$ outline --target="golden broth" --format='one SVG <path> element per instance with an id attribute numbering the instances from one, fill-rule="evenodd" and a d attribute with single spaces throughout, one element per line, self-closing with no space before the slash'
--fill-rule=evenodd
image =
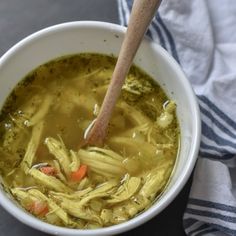
<path id="1" fill-rule="evenodd" d="M 24 78 L 12 92 L 6 102 L 0 116 L 0 173 L 4 181 L 4 186 L 27 211 L 47 222 L 57 225 L 74 228 L 92 228 L 103 227 L 124 222 L 150 206 L 155 198 L 160 195 L 168 181 L 175 162 L 179 146 L 179 128 L 175 112 L 175 102 L 170 101 L 160 86 L 153 82 L 151 78 L 140 69 L 134 66 L 130 70 L 110 123 L 107 137 L 103 148 L 89 147 L 78 151 L 78 144 L 83 139 L 85 130 L 97 116 L 113 71 L 116 59 L 112 57 L 98 54 L 80 54 L 57 59 L 40 66 Z"/>

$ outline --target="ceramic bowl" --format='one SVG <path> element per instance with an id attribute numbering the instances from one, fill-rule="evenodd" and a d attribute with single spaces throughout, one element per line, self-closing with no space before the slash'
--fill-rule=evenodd
<path id="1" fill-rule="evenodd" d="M 22 222 L 34 228 L 54 235 L 69 236 L 89 235 L 100 236 L 118 234 L 133 228 L 139 226 L 161 212 L 176 196 L 182 189 L 189 177 L 195 164 L 198 152 L 200 139 L 200 119 L 198 103 L 189 82 L 182 71 L 180 67 L 172 57 L 159 45 L 147 39 L 143 39 L 134 61 L 135 64 L 140 67 L 155 79 L 162 87 L 170 98 L 177 102 L 177 114 L 181 130 L 181 145 L 176 164 L 172 175 L 167 187 L 161 197 L 147 210 L 126 222 L 114 226 L 91 230 L 84 230 L 64 228 L 45 223 L 24 211 L 1 187 L 0 190 L 0 204 L 12 215 Z M 28 73 L 40 65 L 51 60 L 61 56 L 85 52 L 93 52 L 118 56 L 119 51 L 126 29 L 121 26 L 109 23 L 81 21 L 61 24 L 44 29 L 29 36 L 18 43 L 2 56 L 0 60 L 0 108 L 2 107 L 6 98 L 18 82 Z"/>

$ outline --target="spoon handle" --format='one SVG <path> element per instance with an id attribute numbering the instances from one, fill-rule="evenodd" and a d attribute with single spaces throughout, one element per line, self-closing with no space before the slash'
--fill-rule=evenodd
<path id="1" fill-rule="evenodd" d="M 162 0 L 134 0 L 127 31 L 125 35 L 124 40 L 121 47 L 119 55 L 112 77 L 111 81 L 106 94 L 99 114 L 93 126 L 89 132 L 86 138 L 86 143 L 91 144 L 98 145 L 102 145 L 105 137 L 107 128 L 113 111 L 117 100 L 121 92 L 122 86 L 127 75 L 136 53 L 138 48 L 149 25 L 161 1 Z"/>

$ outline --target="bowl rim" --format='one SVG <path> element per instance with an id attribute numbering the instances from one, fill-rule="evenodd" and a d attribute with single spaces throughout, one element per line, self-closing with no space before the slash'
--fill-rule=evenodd
<path id="1" fill-rule="evenodd" d="M 121 233 L 132 229 L 146 222 L 158 214 L 171 203 L 183 188 L 190 176 L 194 167 L 196 161 L 200 143 L 201 127 L 199 107 L 196 96 L 188 80 L 177 62 L 159 45 L 146 38 L 143 40 L 155 45 L 155 47 L 161 55 L 171 66 L 181 80 L 182 84 L 187 92 L 188 98 L 192 104 L 193 118 L 193 135 L 191 144 L 193 148 L 190 151 L 188 160 L 176 182 L 168 192 L 164 199 L 160 199 L 159 204 L 155 204 L 144 212 L 129 220 L 123 223 L 103 228 L 89 230 L 79 229 L 73 229 L 57 226 L 44 222 L 29 214 L 6 196 L 6 192 L 0 188 L 0 205 L 12 215 L 23 223 L 31 227 L 47 233 L 62 235 L 87 235 L 85 236 L 94 235 L 111 235 Z M 8 50 L 0 59 L 0 69 L 8 59 L 12 57 L 16 53 L 25 45 L 32 44 L 35 40 L 45 36 L 67 28 L 92 28 L 115 31 L 121 34 L 125 34 L 126 28 L 117 24 L 99 21 L 72 21 L 51 26 L 38 31 L 28 36 L 20 41 Z"/>

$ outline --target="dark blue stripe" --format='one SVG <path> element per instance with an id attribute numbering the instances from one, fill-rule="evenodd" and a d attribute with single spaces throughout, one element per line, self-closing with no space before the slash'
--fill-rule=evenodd
<path id="1" fill-rule="evenodd" d="M 207 125 L 203 120 L 202 123 L 202 134 L 211 140 L 215 142 L 220 146 L 229 146 L 235 149 L 236 152 L 236 143 L 234 143 L 229 140 L 227 140 L 223 138 L 217 134 L 216 134 L 214 130 L 212 130 L 212 128 Z"/>
<path id="2" fill-rule="evenodd" d="M 203 210 L 199 210 L 190 208 L 188 208 L 186 209 L 186 213 L 187 213 L 195 215 L 202 216 L 206 217 L 211 218 L 222 220 L 226 222 L 235 223 L 236 221 L 236 217 L 234 217 L 228 216 L 213 212 Z"/>
<path id="3" fill-rule="evenodd" d="M 190 218 L 186 219 L 183 219 L 183 225 L 185 229 L 189 228 L 191 226 L 197 222 L 199 222 L 197 220 Z"/>
<path id="4" fill-rule="evenodd" d="M 223 132 L 230 136 L 231 137 L 235 139 L 236 138 L 236 134 L 235 134 L 232 132 L 221 123 L 213 117 L 213 115 L 208 111 L 210 110 L 207 110 L 201 106 L 200 107 L 201 113 L 208 117 L 212 122 L 215 125 Z"/>
<path id="5" fill-rule="evenodd" d="M 232 235 L 236 235 L 236 230 L 228 228 L 218 224 L 212 223 L 208 223 L 212 228 L 216 228 L 211 230 L 213 231 L 209 231 L 211 232 L 222 231 L 220 232 L 226 233 Z M 207 232 L 205 231 L 203 232 L 202 232 L 198 234 L 194 235 L 197 236 L 197 235 L 199 236 L 203 235 Z"/>
<path id="6" fill-rule="evenodd" d="M 166 45 L 165 40 L 161 31 L 158 25 L 157 24 L 157 23 L 154 19 L 152 22 L 153 29 L 154 28 L 157 33 L 160 40 L 160 43 L 162 47 L 166 49 Z"/>
<path id="7" fill-rule="evenodd" d="M 200 232 L 194 236 L 201 236 L 207 233 L 208 232 L 214 232 L 219 231 L 231 233 L 233 235 L 235 235 L 236 231 L 220 225 L 209 223 L 208 223 L 210 227 L 211 225 L 212 229 L 214 226 L 214 229 L 205 230 L 202 232 Z M 184 219 L 183 222 L 191 222 L 195 223 L 200 221 L 192 218 L 187 218 L 189 219 Z"/>
<path id="8" fill-rule="evenodd" d="M 208 229 L 211 227 L 208 225 L 203 223 L 203 224 L 198 227 L 197 228 L 193 230 L 188 232 L 188 235 L 191 235 L 195 233 L 204 229 Z"/>
<path id="9" fill-rule="evenodd" d="M 222 156 L 219 156 L 205 151 L 201 151 L 200 149 L 199 153 L 199 157 L 201 158 L 205 158 L 215 160 L 222 160 L 220 161 L 228 160 L 234 158 L 234 155 L 232 154 L 226 154 Z"/>
<path id="10" fill-rule="evenodd" d="M 215 146 L 209 145 L 205 143 L 201 140 L 200 148 L 206 149 L 219 152 L 221 155 L 221 156 L 228 155 L 234 155 L 226 149 L 222 148 L 218 147 L 220 146 Z"/>
<path id="11" fill-rule="evenodd" d="M 214 229 L 210 228 L 212 229 L 207 229 L 194 235 L 195 236 L 202 236 L 208 233 L 215 232 L 219 231 L 216 229 Z"/>
<path id="12" fill-rule="evenodd" d="M 146 33 L 146 34 L 150 39 L 154 39 L 153 38 L 152 34 L 149 28 Z"/>
<path id="13" fill-rule="evenodd" d="M 155 17 L 162 27 L 164 31 L 165 32 L 169 42 L 171 50 L 171 52 L 173 56 L 178 63 L 180 63 L 176 48 L 176 46 L 173 38 L 171 34 L 165 25 L 160 16 L 158 12 L 156 15 L 156 17 Z"/>
<path id="14" fill-rule="evenodd" d="M 225 234 L 236 235 L 236 230 L 231 229 L 218 224 L 210 223 L 211 226 L 219 230 L 220 231 L 221 231 Z"/>
<path id="15" fill-rule="evenodd" d="M 188 203 L 190 204 L 206 207 L 213 208 L 226 211 L 235 213 L 236 215 L 236 207 L 231 206 L 219 203 L 209 201 L 201 200 L 202 199 L 189 198 L 189 199 Z"/>
<path id="16" fill-rule="evenodd" d="M 123 3 L 122 3 L 121 10 L 122 10 L 123 20 L 124 22 L 124 26 L 128 26 L 127 25 L 125 14 L 126 16 L 125 11 L 123 5 Z M 121 2 L 122 2 L 124 1 L 121 0 Z"/>
<path id="17" fill-rule="evenodd" d="M 234 121 L 223 112 L 212 102 L 206 97 L 204 96 L 198 96 L 199 99 L 203 102 L 211 109 L 223 120 L 229 125 L 233 128 L 236 129 L 236 122 Z"/>
<path id="18" fill-rule="evenodd" d="M 130 0 L 126 0 L 127 4 L 128 7 L 130 12 L 131 12 L 132 8 L 132 1 Z"/>

